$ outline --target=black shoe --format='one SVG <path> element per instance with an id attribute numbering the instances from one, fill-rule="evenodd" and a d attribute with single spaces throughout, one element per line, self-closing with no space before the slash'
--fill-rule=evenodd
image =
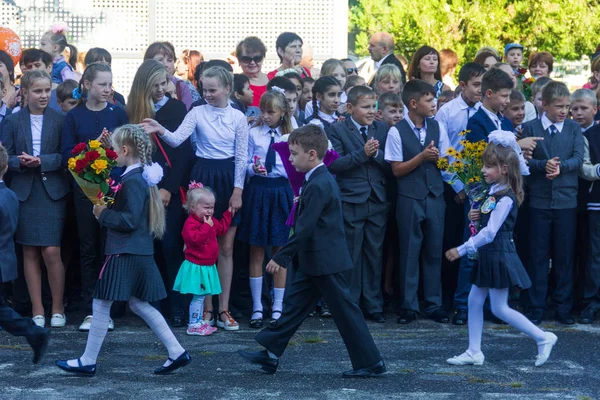
<path id="1" fill-rule="evenodd" d="M 279 360 L 278 358 L 273 358 L 269 357 L 267 350 L 256 352 L 249 352 L 241 350 L 238 350 L 238 354 L 247 360 L 254 364 L 259 364 L 264 371 L 270 374 L 274 374 L 278 368 Z"/>
<path id="2" fill-rule="evenodd" d="M 38 364 L 41 360 L 47 348 L 49 337 L 50 330 L 39 327 L 35 327 L 37 328 L 33 334 L 27 336 L 28 343 L 29 343 L 34 353 L 33 360 L 33 364 Z"/>
<path id="3" fill-rule="evenodd" d="M 407 324 L 412 322 L 416 320 L 416 314 L 414 311 L 404 310 L 400 312 L 399 312 L 397 316 L 397 323 L 400 324 Z"/>
<path id="4" fill-rule="evenodd" d="M 427 317 L 432 320 L 439 323 L 447 323 L 449 322 L 449 318 L 447 314 L 440 308 L 438 308 L 427 314 Z"/>
<path id="5" fill-rule="evenodd" d="M 342 376 L 345 378 L 368 378 L 383 374 L 387 371 L 386 367 L 383 360 L 382 360 L 377 363 L 371 366 L 364 368 L 357 369 L 353 370 L 345 371 Z"/>
<path id="6" fill-rule="evenodd" d="M 190 354 L 185 350 L 178 358 L 174 360 L 169 357 L 168 359 L 173 362 L 167 366 L 162 366 L 154 370 L 154 374 L 161 375 L 168 374 L 176 370 L 189 364 L 192 360 Z"/>
<path id="7" fill-rule="evenodd" d="M 272 310 L 271 315 L 270 326 L 273 326 L 278 320 L 281 316 L 282 315 L 282 311 L 278 310 Z M 275 314 L 279 314 L 278 318 L 274 318 L 273 315 Z"/>
<path id="8" fill-rule="evenodd" d="M 320 317 L 323 318 L 332 318 L 332 314 L 331 313 L 326 305 L 323 305 L 323 306 L 320 313 Z"/>
<path id="9" fill-rule="evenodd" d="M 83 366 L 80 359 L 77 359 L 78 365 L 77 367 L 73 367 L 68 365 L 66 360 L 59 360 L 55 363 L 58 367 L 67 372 L 72 373 L 79 375 L 84 375 L 91 376 L 95 375 L 96 371 L 96 364 L 91 365 Z"/>
<path id="10" fill-rule="evenodd" d="M 566 325 L 571 325 L 575 324 L 575 319 L 569 314 L 571 313 L 561 313 L 557 312 L 555 318 L 558 323 Z"/>
<path id="11" fill-rule="evenodd" d="M 536 325 L 540 325 L 543 319 L 543 310 L 533 310 L 526 314 L 526 316 L 532 323 Z"/>
<path id="12" fill-rule="evenodd" d="M 597 313 L 598 309 L 599 306 L 590 304 L 582 311 L 579 318 L 579 322 L 583 324 L 590 324 L 594 322 L 596 313 Z"/>
<path id="13" fill-rule="evenodd" d="M 171 321 L 171 327 L 176 328 L 182 327 L 186 326 L 186 325 L 183 318 L 179 317 L 173 317 Z"/>
<path id="14" fill-rule="evenodd" d="M 386 321 L 385 317 L 384 317 L 383 313 L 379 312 L 375 312 L 377 313 L 373 313 L 368 316 L 369 319 L 377 323 L 385 323 Z"/>
<path id="15" fill-rule="evenodd" d="M 468 314 L 467 310 L 463 309 L 456 309 L 454 317 L 453 315 L 452 324 L 455 325 L 466 325 L 468 320 Z"/>
<path id="16" fill-rule="evenodd" d="M 264 311 L 258 310 L 252 312 L 252 314 L 256 313 L 260 313 L 261 314 L 261 318 L 251 319 L 249 320 L 249 324 L 250 328 L 254 329 L 258 329 L 262 328 L 263 324 L 263 320 L 262 316 Z"/>

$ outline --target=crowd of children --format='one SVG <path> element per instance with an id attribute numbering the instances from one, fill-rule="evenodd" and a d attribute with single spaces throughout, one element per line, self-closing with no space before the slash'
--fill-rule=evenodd
<path id="1" fill-rule="evenodd" d="M 20 313 L 31 313 L 35 326 L 59 328 L 67 324 L 65 309 L 74 311 L 79 296 L 86 315 L 78 330 L 90 332 L 85 353 L 78 359 L 56 362 L 65 371 L 94 375 L 97 356 L 107 331 L 114 329 L 111 303 L 128 301 L 132 311 L 142 317 L 164 343 L 170 358 L 156 373 L 167 373 L 192 361 L 188 353 L 179 345 L 165 319 L 174 327 L 187 326 L 187 335 L 210 335 L 218 329 L 238 330 L 244 314 L 251 328 L 261 328 L 267 315 L 272 328 L 286 312 L 286 290 L 294 273 L 263 274 L 264 267 L 295 234 L 294 222 L 306 172 L 294 167 L 287 141 L 290 134 L 302 125 L 318 126 L 327 134 L 329 148 L 319 156 L 339 186 L 345 239 L 353 267 L 340 270 L 348 283 L 350 298 L 367 318 L 382 324 L 390 302 L 400 324 L 409 324 L 421 315 L 440 323 L 469 324 L 469 350 L 447 361 L 452 364 L 482 364 L 481 335 L 487 295 L 491 297 L 491 319 L 513 325 L 537 340 L 539 366 L 546 361 L 557 337 L 534 326 L 552 315 L 559 323 L 574 324 L 577 312 L 581 323 L 592 323 L 600 306 L 600 189 L 593 183 L 600 178 L 600 149 L 597 90 L 580 89 L 571 94 L 565 85 L 550 78 L 554 58 L 548 53 L 531 53 L 528 66 L 534 81 L 524 79 L 522 65 L 525 48 L 513 42 L 504 48 L 504 64 L 494 49 L 483 48 L 473 62 L 463 60 L 455 90 L 447 68 L 442 76 L 440 58 L 456 53 L 424 46 L 415 51 L 406 73 L 390 50 L 391 35 L 375 34 L 369 47 L 377 66 L 373 78 L 367 83 L 351 59 L 324 61 L 318 77 L 302 65 L 302 39 L 294 33 L 282 33 L 276 44 L 281 66 L 267 75 L 261 71 L 267 48 L 257 36 L 243 39 L 235 50 L 243 73 L 234 75 L 230 64 L 218 60 L 186 62 L 188 80 L 175 76 L 176 49 L 168 42 L 151 43 L 136 74 L 127 100 L 113 89 L 110 52 L 97 47 L 87 52 L 82 73 L 77 72 L 77 49 L 68 43 L 66 27 L 58 24 L 41 37 L 39 49 L 25 49 L 21 58 L 20 88 L 16 83 L 13 61 L 0 51 L 0 139 L 9 159 L 0 158 L 0 172 L 20 203 L 16 226 L 0 220 L 0 238 L 13 228 L 20 273 L 13 285 L 2 285 L 2 297 L 11 296 Z M 65 170 L 76 144 L 92 140 L 116 151 L 118 164 L 111 176 L 123 185 L 110 208 L 95 206 Z M 466 142 L 490 141 L 483 158 L 490 210 L 474 211 L 463 182 L 438 170 L 437 161 Z M 509 295 L 515 286 L 526 317 L 507 306 Z M 480 219 L 484 227 L 473 237 L 469 223 Z M 332 316 L 326 301 L 320 301 L 321 316 Z M 591 84 L 599 85 L 596 70 Z"/>

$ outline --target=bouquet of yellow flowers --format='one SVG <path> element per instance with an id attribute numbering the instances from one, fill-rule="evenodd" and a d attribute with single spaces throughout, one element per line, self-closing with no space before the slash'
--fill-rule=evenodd
<path id="1" fill-rule="evenodd" d="M 92 140 L 87 143 L 80 143 L 75 146 L 72 151 L 73 156 L 68 161 L 68 168 L 77 183 L 85 194 L 94 205 L 106 205 L 109 199 L 107 197 L 111 189 L 109 178 L 111 170 L 116 164 L 117 155 L 115 151 L 103 148 L 100 141 Z"/>
<path id="2" fill-rule="evenodd" d="M 447 151 L 447 157 L 454 159 L 451 163 L 448 158 L 440 158 L 437 164 L 438 168 L 447 172 L 463 182 L 465 193 L 469 199 L 471 204 L 471 208 L 478 209 L 485 198 L 489 188 L 485 181 L 481 170 L 483 166 L 482 155 L 487 145 L 486 141 L 470 142 L 464 139 L 459 142 L 463 148 L 460 152 L 450 146 Z M 478 223 L 471 222 L 469 226 L 473 237 L 479 229 Z M 468 131 L 459 132 L 459 136 L 464 137 Z"/>

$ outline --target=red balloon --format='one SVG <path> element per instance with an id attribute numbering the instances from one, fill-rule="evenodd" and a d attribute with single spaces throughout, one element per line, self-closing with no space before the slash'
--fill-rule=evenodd
<path id="1" fill-rule="evenodd" d="M 20 59 L 22 52 L 22 46 L 21 41 L 18 35 L 12 30 L 8 28 L 4 27 L 0 27 L 0 50 L 4 51 L 10 56 L 16 66 Z"/>

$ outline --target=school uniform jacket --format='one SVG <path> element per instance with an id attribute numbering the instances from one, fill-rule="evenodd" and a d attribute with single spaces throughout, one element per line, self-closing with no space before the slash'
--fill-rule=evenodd
<path id="1" fill-rule="evenodd" d="M 17 229 L 19 210 L 19 202 L 15 193 L 7 187 L 4 182 L 0 182 L 0 283 L 8 282 L 17 279 L 17 261 L 14 242 L 14 235 Z"/>
<path id="2" fill-rule="evenodd" d="M 48 107 L 44 110 L 41 138 L 40 158 L 41 164 L 39 169 L 22 167 L 18 158 L 23 152 L 33 156 L 32 134 L 29 108 L 25 107 L 19 112 L 8 116 L 3 131 L 3 144 L 9 155 L 9 168 L 11 172 L 11 188 L 15 193 L 20 201 L 25 201 L 29 197 L 35 174 L 41 174 L 43 184 L 49 196 L 54 200 L 62 199 L 70 190 L 62 161 L 61 150 L 61 135 L 64 122 L 64 117 L 54 110 Z"/>
<path id="3" fill-rule="evenodd" d="M 474 115 L 468 120 L 467 129 L 466 140 L 472 142 L 487 141 L 488 134 L 500 128 L 491 120 L 482 107 L 480 107 Z M 513 127 L 511 121 L 507 118 L 500 116 L 497 117 L 500 119 L 501 129 L 507 131 L 512 131 Z"/>
<path id="4" fill-rule="evenodd" d="M 376 121 L 367 129 L 367 137 L 378 140 L 380 149 L 375 157 L 368 157 L 364 150 L 365 141 L 351 118 L 347 118 L 346 120 L 332 124 L 328 133 L 328 137 L 340 157 L 329 165 L 329 169 L 336 177 L 341 193 L 341 199 L 345 202 L 358 204 L 366 202 L 373 191 L 379 201 L 386 202 L 387 198 L 386 191 L 386 173 L 391 170 L 389 164 L 384 160 L 385 144 L 387 137 L 388 128 L 386 123 Z"/>
<path id="5" fill-rule="evenodd" d="M 307 276 L 318 276 L 335 274 L 354 268 L 347 245 L 344 230 L 340 190 L 333 177 L 324 165 L 314 170 L 307 181 L 303 185 L 298 202 L 295 218 L 294 234 L 290 237 L 289 242 L 273 256 L 273 260 L 282 267 L 288 267 L 297 256 L 296 267 Z"/>

